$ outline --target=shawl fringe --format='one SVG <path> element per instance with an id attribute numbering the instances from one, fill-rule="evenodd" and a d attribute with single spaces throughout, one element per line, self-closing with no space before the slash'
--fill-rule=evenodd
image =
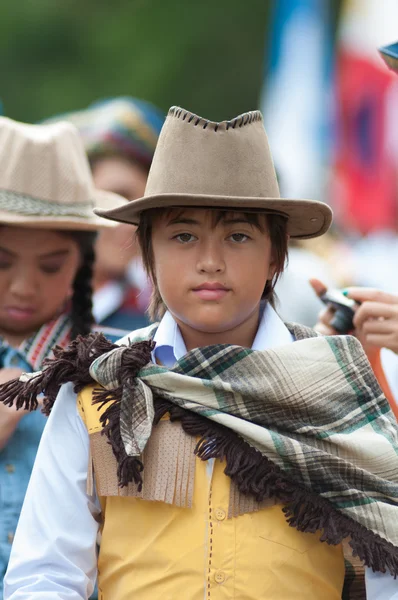
<path id="1" fill-rule="evenodd" d="M 50 414 L 60 389 L 63 384 L 70 382 L 74 384 L 74 392 L 78 393 L 87 386 L 96 383 L 92 378 L 89 371 L 91 365 L 97 358 L 110 351 L 121 347 L 112 343 L 101 333 L 92 333 L 86 336 L 78 336 L 66 349 L 56 345 L 53 352 L 54 357 L 44 361 L 43 370 L 37 373 L 24 375 L 20 378 L 14 379 L 0 386 L 0 401 L 9 406 L 15 406 L 17 410 L 22 409 L 33 411 L 37 409 L 38 405 L 37 397 L 41 394 L 45 395 L 43 412 L 46 416 Z M 122 367 L 124 385 L 134 386 L 133 381 L 138 371 L 149 362 L 154 345 L 153 341 L 142 341 L 126 348 L 123 354 Z"/>
<path id="2" fill-rule="evenodd" d="M 142 490 L 142 473 L 144 466 L 138 457 L 128 455 L 125 450 L 120 430 L 120 415 L 123 392 L 124 388 L 133 392 L 138 371 L 151 360 L 151 353 L 156 344 L 152 341 L 136 342 L 123 352 L 119 378 L 124 384 L 111 391 L 101 388 L 93 389 L 93 404 L 98 404 L 100 409 L 106 404 L 111 403 L 99 419 L 103 428 L 101 433 L 107 437 L 117 462 L 117 475 L 120 487 L 126 487 L 130 482 L 138 485 L 138 491 Z"/>
<path id="3" fill-rule="evenodd" d="M 384 572 L 388 569 L 395 578 L 398 574 L 398 548 L 380 536 L 335 509 L 331 503 L 290 478 L 276 465 L 232 430 L 162 399 L 155 399 L 155 426 L 167 411 L 172 421 L 180 421 L 183 428 L 188 435 L 199 437 L 194 453 L 202 460 L 213 458 L 226 460 L 225 474 L 234 481 L 241 493 L 252 495 L 260 502 L 266 498 L 274 497 L 281 503 L 289 525 L 304 533 L 322 531 L 321 540 L 335 546 L 348 537 L 354 556 L 358 556 L 372 570 Z M 79 337 L 64 350 L 58 346 L 54 352 L 54 358 L 46 361 L 43 371 L 25 381 L 13 380 L 1 386 L 0 400 L 7 405 L 34 411 L 37 407 L 37 396 L 45 391 L 46 397 L 43 413 L 50 414 L 61 385 L 72 381 L 76 393 L 94 382 L 89 373 L 90 364 L 104 353 L 120 347 L 108 341 L 102 334 L 97 333 Z M 107 437 L 117 461 L 119 486 L 125 486 L 130 482 L 135 482 L 141 489 L 143 465 L 140 459 L 126 455 L 120 432 L 120 416 L 122 391 L 125 386 L 132 389 L 137 372 L 150 361 L 150 354 L 154 346 L 153 341 L 142 341 L 126 348 L 123 354 L 120 378 L 124 385 L 114 390 L 95 389 L 93 402 L 101 407 L 110 403 L 101 417 L 103 432 Z"/>
<path id="4" fill-rule="evenodd" d="M 347 538 L 353 554 L 375 571 L 385 572 L 389 570 L 395 579 L 398 575 L 398 549 L 392 544 L 334 508 L 328 500 L 303 487 L 297 482 L 291 479 L 274 463 L 230 429 L 179 407 L 166 400 L 158 400 L 155 404 L 155 425 L 167 411 L 172 421 L 180 421 L 185 432 L 189 435 L 200 437 L 194 452 L 202 460 L 215 459 L 226 460 L 225 474 L 233 480 L 242 494 L 251 495 L 259 502 L 267 498 L 274 498 L 284 505 L 283 511 L 289 525 L 304 533 L 321 532 L 321 540 L 331 545 L 337 545 Z"/>
<path id="5" fill-rule="evenodd" d="M 101 433 L 107 437 L 117 462 L 117 476 L 120 487 L 125 487 L 131 482 L 136 483 L 140 492 L 142 489 L 142 479 L 143 463 L 139 458 L 127 455 L 121 436 L 120 427 L 120 416 L 121 408 L 122 388 L 120 387 L 111 392 L 97 388 L 93 392 L 93 404 L 100 404 L 99 408 L 109 403 L 109 405 L 100 418 L 101 423 L 103 428 Z"/>
<path id="6" fill-rule="evenodd" d="M 76 393 L 80 392 L 86 386 L 92 384 L 93 380 L 89 373 L 89 367 L 93 361 L 104 353 L 118 347 L 106 339 L 102 333 L 94 333 L 87 336 L 79 336 L 65 349 L 57 345 L 53 352 L 54 358 L 46 359 L 43 364 L 43 370 L 37 373 L 12 380 L 1 386 L 0 391 L 0 401 L 9 406 L 15 406 L 17 410 L 22 409 L 30 411 L 36 410 L 38 406 L 37 397 L 41 394 L 45 394 L 42 412 L 48 416 L 51 412 L 53 406 L 61 386 L 68 382 L 72 382 Z"/>
<path id="7" fill-rule="evenodd" d="M 143 462 L 137 457 L 127 455 L 121 436 L 120 425 L 121 404 L 123 391 L 125 389 L 133 391 L 135 384 L 135 379 L 139 370 L 151 360 L 151 353 L 155 345 L 153 342 L 143 341 L 128 347 L 123 353 L 120 374 L 119 376 L 124 385 L 110 391 L 103 388 L 95 388 L 93 392 L 93 404 L 98 404 L 100 409 L 106 404 L 111 403 L 99 419 L 103 427 L 102 432 L 108 439 L 117 462 L 117 476 L 120 487 L 125 487 L 131 482 L 137 484 L 138 490 L 142 491 L 142 478 Z"/>

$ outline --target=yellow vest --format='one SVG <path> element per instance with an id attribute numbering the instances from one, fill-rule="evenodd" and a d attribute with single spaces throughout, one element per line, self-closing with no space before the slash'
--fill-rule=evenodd
<path id="1" fill-rule="evenodd" d="M 98 566 L 99 600 L 320 600 L 340 600 L 345 572 L 342 547 L 320 543 L 319 534 L 301 533 L 287 524 L 281 506 L 276 505 L 228 519 L 228 508 L 231 481 L 224 473 L 225 464 L 219 461 L 204 462 L 196 458 L 192 508 L 183 508 L 163 502 L 154 502 L 118 495 L 100 497 L 102 509 L 102 535 Z M 99 421 L 101 413 L 91 403 L 92 388 L 87 388 L 78 397 L 79 412 L 89 432 L 98 432 L 101 428 Z"/>

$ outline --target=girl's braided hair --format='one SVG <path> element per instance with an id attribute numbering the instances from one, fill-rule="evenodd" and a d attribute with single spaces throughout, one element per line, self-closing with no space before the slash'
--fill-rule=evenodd
<path id="1" fill-rule="evenodd" d="M 81 263 L 74 280 L 73 287 L 73 294 L 71 304 L 71 311 L 72 329 L 71 336 L 73 340 L 79 335 L 87 335 L 90 331 L 95 321 L 92 312 L 92 294 L 93 296 L 92 284 L 93 270 L 95 258 L 95 253 L 94 246 L 96 238 L 96 233 L 83 231 L 71 232 L 71 237 L 75 240 L 79 247 L 81 255 Z"/>

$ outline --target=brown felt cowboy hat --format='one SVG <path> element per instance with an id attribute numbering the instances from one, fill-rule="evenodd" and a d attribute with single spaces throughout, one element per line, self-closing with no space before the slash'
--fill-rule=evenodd
<path id="1" fill-rule="evenodd" d="M 139 224 L 140 212 L 152 208 L 175 207 L 209 207 L 242 210 L 252 209 L 286 216 L 288 220 L 288 233 L 295 238 L 309 238 L 321 235 L 329 228 L 333 213 L 325 203 L 309 200 L 285 199 L 280 197 L 279 189 L 261 113 L 254 111 L 243 114 L 230 121 L 216 122 L 209 121 L 179 107 L 171 107 L 160 135 L 149 175 L 144 197 L 124 206 L 111 210 L 95 210 L 96 214 L 121 222 Z"/>
<path id="2" fill-rule="evenodd" d="M 94 214 L 93 208 L 110 209 L 127 204 L 127 200 L 116 194 L 95 189 L 87 159 L 78 130 L 71 124 L 64 122 L 47 125 L 33 125 L 22 123 L 0 116 L 0 224 L 4 224 L 60 230 L 95 230 L 112 225 L 112 223 Z"/>

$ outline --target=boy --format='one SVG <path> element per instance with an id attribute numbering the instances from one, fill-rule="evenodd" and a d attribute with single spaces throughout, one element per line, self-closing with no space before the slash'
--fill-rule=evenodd
<path id="1" fill-rule="evenodd" d="M 396 520 L 398 497 L 397 428 L 358 341 L 348 337 L 323 338 L 300 326 L 285 326 L 272 308 L 274 284 L 286 260 L 287 237 L 312 237 L 326 232 L 331 220 L 331 209 L 319 202 L 281 199 L 260 112 L 255 111 L 221 123 L 210 122 L 180 108 L 171 108 L 158 143 L 144 198 L 100 215 L 136 225 L 144 260 L 154 285 L 150 316 L 161 316 L 160 324 L 133 333 L 117 347 L 96 336 L 78 340 L 41 373 L 1 388 L 1 399 L 28 408 L 42 390 L 47 392 L 46 411 L 52 413 L 41 445 L 22 514 L 5 583 L 7 599 L 82 599 L 90 594 L 98 567 L 99 599 L 268 599 L 337 600 L 341 597 L 345 572 L 342 541 L 348 537 L 351 548 L 370 568 L 386 572 L 369 592 L 369 598 L 390 599 L 397 593 L 398 551 Z M 97 566 L 95 542 L 100 529 L 101 547 Z"/>

